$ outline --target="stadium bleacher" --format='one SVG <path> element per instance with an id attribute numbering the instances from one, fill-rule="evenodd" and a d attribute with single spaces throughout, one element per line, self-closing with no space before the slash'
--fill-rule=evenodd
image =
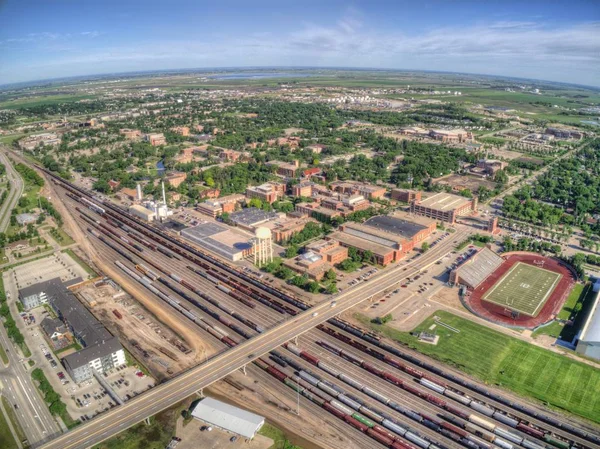
<path id="1" fill-rule="evenodd" d="M 455 275 L 456 283 L 464 284 L 470 288 L 475 288 L 494 272 L 504 261 L 502 258 L 488 248 L 483 248 L 478 254 L 463 265 L 455 269 Z"/>

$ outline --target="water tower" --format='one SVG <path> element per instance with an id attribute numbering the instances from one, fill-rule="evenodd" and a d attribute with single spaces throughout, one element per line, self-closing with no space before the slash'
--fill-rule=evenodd
<path id="1" fill-rule="evenodd" d="M 255 265 L 260 266 L 269 262 L 273 261 L 273 256 L 272 237 L 271 230 L 265 227 L 258 227 L 255 232 L 254 245 L 254 261 Z"/>

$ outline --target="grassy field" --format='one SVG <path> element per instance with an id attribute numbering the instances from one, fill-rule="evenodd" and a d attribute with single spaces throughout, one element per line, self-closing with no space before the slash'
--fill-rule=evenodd
<path id="1" fill-rule="evenodd" d="M 0 412 L 0 449 L 15 449 L 18 447 L 14 437 L 11 432 L 3 413 Z"/>
<path id="2" fill-rule="evenodd" d="M 524 396 L 536 399 L 553 407 L 564 410 L 596 422 L 600 424 L 600 370 L 588 365 L 512 337 L 444 311 L 439 311 L 434 314 L 445 323 L 461 331 L 456 333 L 438 325 L 433 330 L 441 338 L 436 346 L 419 342 L 417 338 L 409 333 L 395 330 L 388 325 L 378 325 L 370 322 L 368 318 L 361 315 L 355 315 L 363 324 L 426 355 L 452 366 L 489 384 L 497 385 Z M 415 332 L 424 331 L 431 332 L 430 327 L 436 323 L 432 315 L 418 326 Z"/>
<path id="3" fill-rule="evenodd" d="M 551 294 L 562 275 L 554 272 L 519 262 L 512 267 L 483 297 L 482 300 L 489 302 L 515 310 L 529 316 L 536 316 L 539 311 Z"/>
<path id="4" fill-rule="evenodd" d="M 53 239 L 62 247 L 71 245 L 71 244 L 75 243 L 73 239 L 61 228 L 52 228 L 49 232 Z"/>
<path id="5" fill-rule="evenodd" d="M 174 435 L 176 420 L 182 412 L 192 400 L 188 399 L 183 403 L 178 404 L 150 418 L 150 425 L 143 423 L 138 424 L 122 432 L 116 436 L 93 447 L 95 449 L 164 449 Z"/>
<path id="6" fill-rule="evenodd" d="M 261 427 L 258 433 L 259 434 L 267 437 L 272 439 L 275 443 L 268 449 L 302 449 L 300 446 L 294 445 L 290 443 L 286 436 L 284 432 L 278 428 L 270 424 L 266 423 Z"/>
<path id="7" fill-rule="evenodd" d="M 6 397 L 2 397 L 2 403 L 12 425 L 16 432 L 16 438 L 21 442 L 25 440 L 26 436 L 17 418 L 15 411 L 10 403 Z"/>
<path id="8" fill-rule="evenodd" d="M 556 321 L 544 327 L 534 330 L 533 337 L 548 335 L 555 338 L 559 338 L 564 341 L 571 342 L 584 325 L 589 312 L 594 303 L 595 295 L 593 291 L 592 284 L 589 283 L 584 286 L 580 284 L 576 284 L 558 315 L 558 318 L 562 320 L 570 320 L 572 325 L 564 325 Z"/>
<path id="9" fill-rule="evenodd" d="M 16 109 L 24 107 L 32 107 L 44 105 L 53 104 L 64 102 L 73 102 L 85 99 L 92 99 L 96 97 L 89 95 L 47 95 L 45 96 L 37 96 L 29 98 L 25 98 L 16 100 L 12 100 L 0 102 L 0 109 Z"/>
<path id="10" fill-rule="evenodd" d="M 0 347 L 0 358 L 4 364 L 8 364 L 9 361 L 5 350 L 3 347 Z"/>

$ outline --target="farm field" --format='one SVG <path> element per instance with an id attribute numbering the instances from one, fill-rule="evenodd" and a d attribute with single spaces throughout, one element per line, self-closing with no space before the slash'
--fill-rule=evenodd
<path id="1" fill-rule="evenodd" d="M 524 314 L 530 316 L 536 316 L 556 286 L 562 275 L 557 273 L 527 264 L 518 262 L 483 296 L 482 300 L 493 303 Z"/>
<path id="2" fill-rule="evenodd" d="M 434 345 L 419 342 L 417 338 L 409 333 L 398 331 L 387 325 L 378 325 L 370 322 L 368 318 L 360 315 L 355 316 L 359 321 L 386 336 L 435 359 L 452 366 L 487 383 L 496 385 L 524 396 L 534 398 L 554 408 L 561 409 L 588 419 L 600 424 L 600 370 L 592 366 L 582 363 L 499 332 L 444 311 L 436 311 L 435 315 L 444 323 L 460 331 L 458 334 L 437 324 L 432 315 L 421 323 L 413 332 L 417 333 L 421 331 L 434 332 L 440 336 L 438 344 Z M 436 325 L 433 331 L 429 328 Z"/>

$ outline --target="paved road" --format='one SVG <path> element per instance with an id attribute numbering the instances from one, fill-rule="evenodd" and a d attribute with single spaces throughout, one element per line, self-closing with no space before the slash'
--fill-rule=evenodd
<path id="1" fill-rule="evenodd" d="M 16 404 L 19 408 L 15 410 L 18 419 L 31 445 L 42 441 L 59 431 L 59 427 L 49 412 L 46 405 L 36 389 L 26 362 L 19 353 L 17 348 L 8 337 L 4 327 L 0 325 L 0 345 L 6 349 L 9 363 L 6 367 L 0 361 L 0 386 L 2 393 L 12 405 Z M 11 307 L 11 311 L 17 322 L 20 318 L 15 315 L 16 307 Z"/>
<path id="2" fill-rule="evenodd" d="M 214 382 L 219 380 L 298 335 L 387 289 L 392 288 L 406 277 L 412 276 L 447 253 L 454 245 L 453 241 L 462 241 L 469 232 L 460 230 L 411 264 L 405 263 L 349 291 L 336 296 L 337 306 L 332 309 L 330 301 L 326 301 L 261 334 L 234 347 L 170 381 L 160 385 L 145 393 L 99 416 L 90 422 L 80 426 L 65 434 L 59 436 L 41 447 L 45 449 L 67 449 L 84 448 L 98 443 L 182 400 Z M 405 272 L 403 267 L 409 267 Z"/>
<path id="3" fill-rule="evenodd" d="M 10 223 L 10 213 L 17 203 L 23 192 L 24 184 L 22 179 L 10 162 L 3 148 L 0 147 L 0 162 L 6 166 L 7 176 L 10 183 L 11 187 L 8 197 L 0 210 L 0 232 L 4 232 Z"/>

